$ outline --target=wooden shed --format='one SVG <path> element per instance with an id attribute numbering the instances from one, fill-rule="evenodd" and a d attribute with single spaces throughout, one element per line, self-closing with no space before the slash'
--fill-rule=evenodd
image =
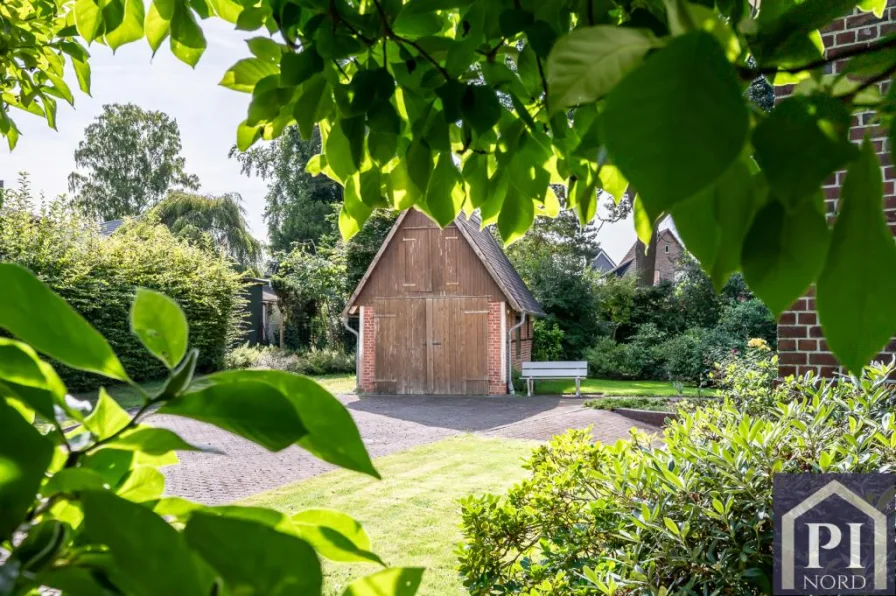
<path id="1" fill-rule="evenodd" d="M 362 392 L 385 394 L 485 395 L 506 393 L 510 368 L 530 359 L 532 338 L 532 317 L 545 314 L 488 230 L 480 230 L 480 219 L 475 215 L 468 219 L 462 215 L 443 230 L 421 212 L 411 208 L 399 217 L 347 303 L 344 316 L 359 316 L 359 386 Z"/>

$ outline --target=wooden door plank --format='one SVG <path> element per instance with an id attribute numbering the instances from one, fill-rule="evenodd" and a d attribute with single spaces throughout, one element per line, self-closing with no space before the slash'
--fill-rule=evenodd
<path id="1" fill-rule="evenodd" d="M 426 380 L 426 394 L 434 394 L 434 381 L 433 326 L 433 299 L 428 297 L 425 301 L 426 337 Z"/>

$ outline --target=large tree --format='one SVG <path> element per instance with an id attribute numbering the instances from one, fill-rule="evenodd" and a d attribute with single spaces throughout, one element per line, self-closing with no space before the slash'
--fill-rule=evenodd
<path id="1" fill-rule="evenodd" d="M 176 189 L 198 190 L 199 178 L 186 172 L 185 160 L 181 155 L 181 141 L 178 123 L 163 112 L 145 110 L 133 104 L 111 104 L 103 106 L 103 112 L 85 130 L 84 137 L 74 154 L 75 166 L 80 169 L 69 175 L 69 186 L 75 204 L 87 214 L 100 220 L 107 220 L 139 215 L 157 203 L 170 191 Z"/>
<path id="2" fill-rule="evenodd" d="M 419 208 L 444 225 L 464 209 L 479 209 L 485 223 L 496 223 L 505 242 L 517 241 L 530 227 L 536 214 L 555 216 L 561 208 L 551 184 L 566 184 L 568 206 L 586 223 L 594 217 L 599 187 L 619 199 L 629 183 L 639 192 L 634 219 L 640 236 L 646 243 L 657 219 L 671 213 L 682 238 L 719 289 L 738 268 L 758 296 L 778 315 L 814 283 L 819 317 L 829 345 L 846 367 L 855 372 L 896 334 L 896 249 L 883 210 L 880 162 L 869 139 L 860 150 L 848 138 L 852 114 L 866 111 L 888 131 L 896 113 L 896 96 L 880 91 L 896 70 L 893 39 L 852 46 L 835 55 L 823 56 L 819 30 L 857 8 L 883 16 L 887 0 L 774 1 L 619 0 L 568 2 L 533 0 L 376 0 L 355 3 L 311 0 L 155 0 L 150 4 L 127 0 L 13 0 L 3 3 L 0 62 L 0 130 L 14 145 L 17 135 L 6 106 L 21 107 L 55 121 L 54 97 L 72 98 L 63 79 L 65 60 L 73 62 L 81 89 L 88 88 L 82 39 L 117 46 L 145 37 L 155 52 L 167 38 L 175 56 L 194 66 L 208 45 L 196 18 L 218 17 L 261 35 L 248 41 L 250 54 L 225 73 L 222 85 L 252 95 L 246 120 L 237 127 L 237 146 L 244 151 L 259 139 L 275 139 L 294 122 L 308 139 L 319 124 L 323 151 L 307 163 L 311 174 L 323 173 L 345 187 L 345 201 L 338 223 L 342 235 L 353 236 L 376 207 Z M 779 84 L 799 83 L 799 91 L 766 113 L 747 97 L 746 88 L 761 75 Z M 821 183 L 842 168 L 848 170 L 840 215 L 832 226 L 821 207 Z"/>
<path id="3" fill-rule="evenodd" d="M 243 153 L 233 146 L 229 154 L 241 163 L 243 173 L 247 175 L 258 175 L 269 183 L 264 214 L 271 248 L 276 251 L 290 251 L 296 244 L 307 245 L 313 250 L 322 237 L 330 233 L 335 229 L 332 219 L 327 217 L 332 210 L 332 205 L 341 201 L 342 191 L 338 184 L 324 176 L 312 176 L 304 170 L 311 158 L 321 151 L 320 133 L 316 128 L 310 141 L 303 140 L 297 128 L 293 126 L 287 129 L 280 138 L 268 145 L 255 147 Z"/>
<path id="4" fill-rule="evenodd" d="M 174 234 L 188 239 L 199 244 L 217 248 L 223 251 L 244 269 L 255 268 L 260 264 L 262 253 L 262 244 L 252 236 L 246 219 L 241 196 L 235 193 L 230 193 L 219 196 L 206 196 L 180 192 L 172 192 L 149 212 L 150 216 L 156 218 L 170 229 Z"/>

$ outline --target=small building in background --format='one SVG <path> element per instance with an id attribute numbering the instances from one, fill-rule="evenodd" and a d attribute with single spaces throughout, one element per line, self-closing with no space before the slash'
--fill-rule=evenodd
<path id="1" fill-rule="evenodd" d="M 386 394 L 486 395 L 506 393 L 511 366 L 518 369 L 523 361 L 530 361 L 533 335 L 532 317 L 544 315 L 543 311 L 492 235 L 481 227 L 478 216 L 458 216 L 454 223 L 442 229 L 421 212 L 411 208 L 398 218 L 349 300 L 343 313 L 343 317 L 359 317 L 359 387 L 364 392 Z"/>
<path id="2" fill-rule="evenodd" d="M 685 248 L 672 229 L 667 228 L 658 232 L 656 254 L 653 274 L 650 276 L 654 285 L 664 281 L 675 281 L 680 259 L 685 252 Z M 636 251 L 639 243 L 636 241 L 616 267 L 606 273 L 618 276 L 618 277 L 639 276 L 637 269 Z"/>
<path id="3" fill-rule="evenodd" d="M 592 269 L 602 274 L 607 273 L 616 268 L 616 263 L 601 247 L 597 254 L 590 264 Z"/>

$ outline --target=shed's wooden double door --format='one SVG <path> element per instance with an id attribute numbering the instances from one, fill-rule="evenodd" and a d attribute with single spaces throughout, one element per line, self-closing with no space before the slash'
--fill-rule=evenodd
<path id="1" fill-rule="evenodd" d="M 375 385 L 377 393 L 394 394 L 484 395 L 488 393 L 488 297 L 433 297 L 429 298 L 400 298 L 378 299 L 374 300 L 375 340 Z"/>

